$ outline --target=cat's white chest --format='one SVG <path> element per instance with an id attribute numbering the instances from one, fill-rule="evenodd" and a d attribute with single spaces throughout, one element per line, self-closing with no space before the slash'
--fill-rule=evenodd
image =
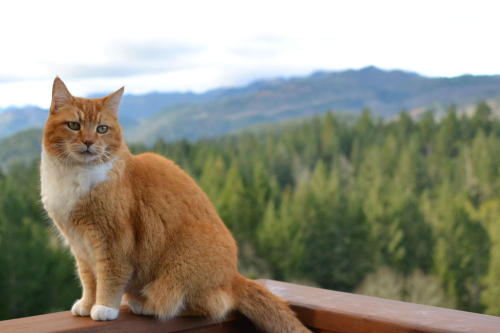
<path id="1" fill-rule="evenodd" d="M 96 185 L 107 180 L 109 171 L 113 168 L 113 161 L 93 166 L 83 167 L 71 165 L 66 165 L 44 151 L 42 151 L 41 162 L 41 192 L 42 202 L 50 217 L 60 224 L 66 224 L 73 209 L 80 199 L 92 189 Z"/>

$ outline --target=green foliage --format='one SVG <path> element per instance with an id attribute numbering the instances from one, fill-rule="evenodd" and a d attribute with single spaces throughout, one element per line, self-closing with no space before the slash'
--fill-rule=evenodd
<path id="1" fill-rule="evenodd" d="M 39 204 L 38 191 L 37 171 L 35 167 L 29 168 L 17 164 L 5 178 L 0 178 L 0 289 L 2 293 L 0 300 L 0 319 L 6 319 L 67 309 L 78 294 L 78 285 L 74 275 L 73 263 L 68 253 L 57 245 L 56 241 L 49 231 Z"/>
<path id="2" fill-rule="evenodd" d="M 349 119 L 330 113 L 308 119 L 259 128 L 233 135 L 191 143 L 186 141 L 167 143 L 160 140 L 151 148 L 141 145 L 130 147 L 136 153 L 151 149 L 176 161 L 196 179 L 212 200 L 240 244 L 241 270 L 253 277 L 268 277 L 293 281 L 305 281 L 322 287 L 350 291 L 360 288 L 370 294 L 499 315 L 500 311 L 500 168 L 500 121 L 492 118 L 486 104 L 479 104 L 475 115 L 469 117 L 459 116 L 453 107 L 439 120 L 429 111 L 416 121 L 404 112 L 391 122 L 384 122 L 365 109 L 357 119 Z M 0 174 L 0 287 L 4 294 L 0 302 L 0 317 L 6 318 L 67 308 L 77 292 L 69 257 L 47 230 L 38 200 L 38 174 L 36 163 L 29 167 L 15 166 Z"/>
<path id="3" fill-rule="evenodd" d="M 500 315 L 500 285 L 499 281 L 500 273 L 500 200 L 498 199 L 484 201 L 477 210 L 473 210 L 472 214 L 474 214 L 475 218 L 483 222 L 483 226 L 487 231 L 490 239 L 489 260 L 487 273 L 483 281 L 484 289 L 481 294 L 481 300 L 485 307 L 485 313 L 498 316 Z"/>
<path id="4" fill-rule="evenodd" d="M 476 212 L 486 201 L 499 198 L 500 122 L 491 117 L 491 110 L 487 104 L 480 102 L 473 117 L 459 116 L 454 106 L 438 121 L 430 110 L 416 121 L 403 111 L 395 121 L 384 123 L 366 109 L 356 121 L 345 120 L 330 113 L 302 122 L 295 122 L 229 137 L 195 143 L 189 146 L 190 159 L 180 152 L 177 144 L 166 144 L 159 152 L 175 159 L 178 155 L 190 170 L 200 170 L 202 186 L 216 202 L 221 214 L 238 239 L 257 250 L 251 254 L 266 262 L 274 278 L 298 281 L 308 281 L 330 289 L 353 290 L 370 272 L 386 266 L 406 281 L 405 285 L 425 286 L 426 281 L 439 291 L 439 303 L 405 290 L 406 298 L 429 304 L 441 304 L 471 311 L 487 311 L 498 314 L 497 291 L 499 265 L 496 253 L 499 241 L 494 224 L 486 224 L 487 218 Z M 256 170 L 264 176 L 255 178 Z M 213 167 L 215 159 L 221 167 Z"/>
<path id="5" fill-rule="evenodd" d="M 397 300 L 421 304 L 443 307 L 451 307 L 453 303 L 447 296 L 444 291 L 438 278 L 434 276 L 425 274 L 421 271 L 417 270 L 408 275 L 404 275 L 393 270 L 387 267 L 382 267 L 375 272 L 367 275 L 355 292 L 360 294 Z"/>
<path id="6" fill-rule="evenodd" d="M 441 216 L 440 226 L 436 229 L 437 241 L 435 255 L 436 273 L 441 279 L 449 295 L 454 296 L 457 308 L 479 312 L 483 309 L 479 298 L 482 290 L 481 279 L 485 274 L 489 260 L 489 249 L 490 247 L 488 235 L 482 226 L 476 221 L 471 218 L 464 208 L 454 207 L 454 202 L 448 202 L 448 211 Z"/>

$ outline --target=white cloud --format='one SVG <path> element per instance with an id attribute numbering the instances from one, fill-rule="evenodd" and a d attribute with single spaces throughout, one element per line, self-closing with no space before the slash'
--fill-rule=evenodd
<path id="1" fill-rule="evenodd" d="M 303 74 L 316 70 L 355 68 L 374 65 L 384 68 L 400 68 L 435 76 L 451 76 L 465 73 L 482 74 L 500 74 L 500 48 L 497 44 L 496 14 L 500 7 L 495 1 L 350 1 L 234 1 L 80 1 L 17 1 L 0 2 L 0 101 L 0 106 L 29 104 L 48 105 L 52 78 L 59 74 L 75 94 L 83 95 L 102 90 L 111 91 L 125 84 L 128 92 L 139 93 L 156 90 L 204 90 L 224 85 L 242 84 L 257 78 Z"/>

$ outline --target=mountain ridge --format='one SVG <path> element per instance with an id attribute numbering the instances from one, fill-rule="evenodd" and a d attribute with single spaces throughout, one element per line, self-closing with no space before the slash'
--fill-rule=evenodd
<path id="1" fill-rule="evenodd" d="M 403 109 L 408 110 L 426 108 L 443 109 L 451 104 L 462 105 L 470 105 L 486 99 L 494 99 L 500 97 L 500 75 L 477 76 L 467 75 L 450 78 L 438 78 L 426 77 L 413 72 L 401 70 L 382 70 L 371 66 L 356 70 L 352 69 L 343 71 L 317 71 L 307 76 L 293 77 L 280 77 L 272 79 L 258 80 L 244 86 L 213 89 L 203 93 L 183 92 L 156 92 L 140 95 L 125 94 L 120 112 L 120 119 L 129 141 L 151 143 L 160 138 L 168 140 L 186 139 L 193 140 L 230 133 L 252 125 L 309 116 L 329 110 L 356 113 L 368 106 L 375 114 L 385 117 L 392 117 Z M 47 111 L 39 108 L 29 107 L 8 110 L 0 113 L 0 138 L 5 137 L 27 128 L 43 126 Z M 93 98 L 103 94 L 92 94 Z"/>

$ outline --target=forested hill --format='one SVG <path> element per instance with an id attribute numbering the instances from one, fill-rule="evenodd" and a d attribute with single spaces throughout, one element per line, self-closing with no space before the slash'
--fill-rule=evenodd
<path id="1" fill-rule="evenodd" d="M 375 114 L 387 117 L 393 116 L 403 109 L 409 110 L 433 108 L 440 111 L 446 109 L 451 103 L 461 107 L 500 95 L 500 76 L 465 76 L 453 78 L 430 78 L 402 71 L 385 71 L 372 67 L 359 70 L 352 70 L 341 72 L 318 72 L 307 77 L 261 81 L 249 86 L 241 93 L 237 89 L 230 95 L 200 103 L 193 103 L 169 107 L 151 117 L 139 126 L 132 128 L 128 136 L 132 141 L 151 142 L 158 138 L 172 140 L 182 138 L 193 139 L 212 136 L 235 131 L 250 125 L 313 115 L 327 110 L 358 113 L 365 107 L 370 108 Z"/>
<path id="2" fill-rule="evenodd" d="M 40 156 L 41 150 L 41 144 L 42 130 L 36 128 L 29 129 L 18 132 L 11 136 L 0 140 L 0 169 L 6 169 L 15 164 L 22 164 L 27 165 Z"/>
<path id="3" fill-rule="evenodd" d="M 371 66 L 360 70 L 351 70 L 336 72 L 318 72 L 308 76 L 257 81 L 247 86 L 212 90 L 202 94 L 188 93 L 153 93 L 142 95 L 125 95 L 120 116 L 129 141 L 151 143 L 160 138 L 169 140 L 184 139 L 190 140 L 219 135 L 235 131 L 252 125 L 314 115 L 328 110 L 359 113 L 364 107 L 370 108 L 375 114 L 387 117 L 395 115 L 402 109 L 411 110 L 425 108 L 446 109 L 451 103 L 461 107 L 476 103 L 481 100 L 496 99 L 500 94 L 500 76 L 464 76 L 452 78 L 431 78 L 404 71 L 384 71 Z M 29 127 L 41 127 L 46 116 L 46 111 L 31 108 L 29 109 L 11 109 L 0 113 L 0 138 Z"/>
<path id="4" fill-rule="evenodd" d="M 492 119 L 490 107 L 481 103 L 472 117 L 459 117 L 452 108 L 439 122 L 429 112 L 416 121 L 404 113 L 392 122 L 383 122 L 366 111 L 356 120 L 344 121 L 332 112 L 309 119 L 223 137 L 195 142 L 181 141 L 174 143 L 157 142 L 151 149 L 176 161 L 194 177 L 208 194 L 240 244 L 241 270 L 250 277 L 267 277 L 421 303 L 500 315 L 500 120 Z M 68 309 L 79 294 L 72 261 L 67 252 L 55 241 L 39 203 L 38 164 L 34 163 L 28 166 L 20 166 L 0 174 L 0 319 Z M 131 150 L 138 153 L 147 149 L 136 144 Z"/>

